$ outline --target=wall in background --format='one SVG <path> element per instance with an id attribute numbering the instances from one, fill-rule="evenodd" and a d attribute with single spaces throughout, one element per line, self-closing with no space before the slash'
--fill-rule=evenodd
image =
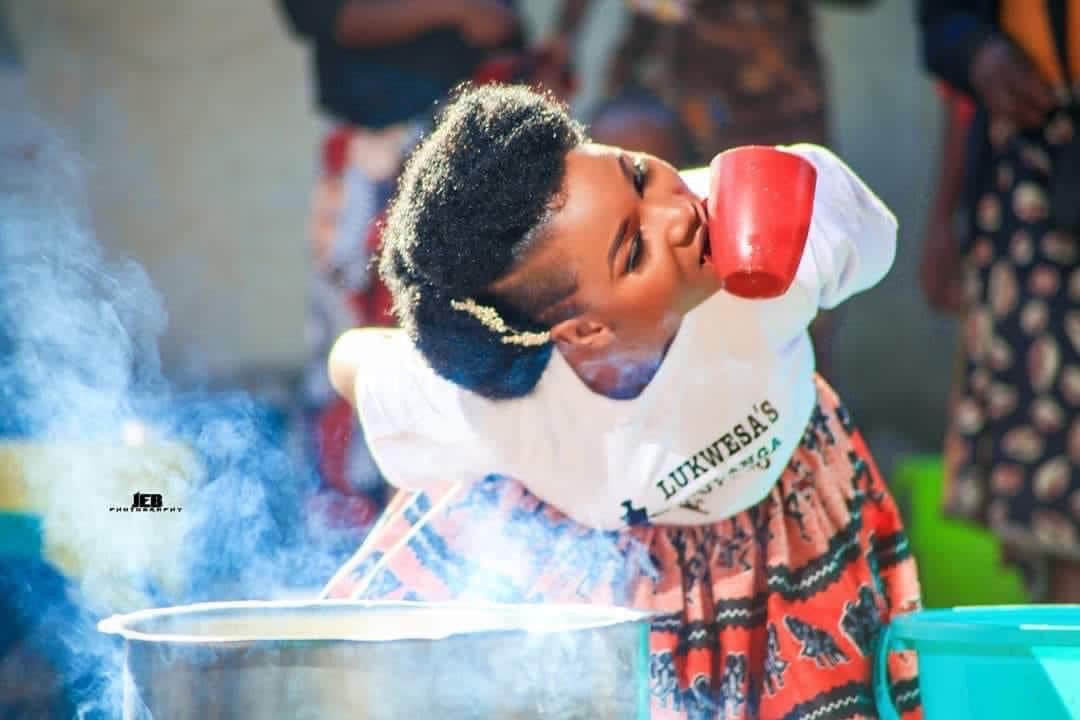
<path id="1" fill-rule="evenodd" d="M 99 236 L 106 246 L 143 263 L 166 300 L 171 325 L 162 350 L 172 369 L 222 374 L 253 368 L 290 368 L 301 362 L 306 249 L 304 235 L 318 123 L 310 108 L 303 50 L 286 36 L 272 3 L 265 0 L 183 0 L 11 0 L 11 22 L 31 93 L 45 114 L 73 133 L 89 165 Z"/>
<path id="2" fill-rule="evenodd" d="M 880 0 L 870 12 L 822 12 L 820 30 L 831 79 L 832 120 L 836 149 L 894 210 L 900 222 L 899 252 L 892 272 L 881 285 L 848 305 L 837 346 L 837 385 L 883 461 L 916 448 L 937 452 L 940 447 L 947 387 L 953 367 L 955 323 L 932 315 L 922 298 L 917 272 L 926 214 L 936 179 L 940 121 L 936 97 L 919 59 L 913 3 L 906 0 Z"/>

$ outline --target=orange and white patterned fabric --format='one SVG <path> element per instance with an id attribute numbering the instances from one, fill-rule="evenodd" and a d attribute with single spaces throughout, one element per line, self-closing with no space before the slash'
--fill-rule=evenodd
<path id="1" fill-rule="evenodd" d="M 882 627 L 894 617 L 920 608 L 920 595 L 915 566 L 898 511 L 858 430 L 834 391 L 819 376 L 815 381 L 817 402 L 798 449 L 770 493 L 755 506 L 720 521 L 691 526 L 641 524 L 611 532 L 583 526 L 512 479 L 494 476 L 417 491 L 399 491 L 367 541 L 324 590 L 332 598 L 438 601 L 466 600 L 593 603 L 631 607 L 656 613 L 650 634 L 652 719 L 661 720 L 746 720 L 764 718 L 855 720 L 877 718 L 873 689 L 874 648 Z M 895 653 L 890 659 L 890 692 L 905 720 L 922 717 L 914 653 Z"/>

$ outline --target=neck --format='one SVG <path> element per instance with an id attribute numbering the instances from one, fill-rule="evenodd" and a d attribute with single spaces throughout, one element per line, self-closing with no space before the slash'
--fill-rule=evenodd
<path id="1" fill-rule="evenodd" d="M 563 351 L 564 358 L 586 386 L 595 393 L 617 400 L 632 399 L 638 397 L 652 380 L 659 368 L 673 339 L 674 335 L 659 348 L 645 349 L 639 347 L 632 350 L 606 349 L 597 355 L 575 350 Z"/>

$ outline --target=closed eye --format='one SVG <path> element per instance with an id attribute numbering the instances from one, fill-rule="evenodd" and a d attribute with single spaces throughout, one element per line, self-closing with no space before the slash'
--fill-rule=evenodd
<path id="1" fill-rule="evenodd" d="M 644 240 L 640 229 L 636 231 L 631 239 L 628 250 L 626 264 L 626 273 L 630 273 L 636 269 L 640 263 L 644 248 Z"/>
<path id="2" fill-rule="evenodd" d="M 638 195 L 643 197 L 649 179 L 648 162 L 641 156 L 636 156 L 633 161 L 633 180 L 634 188 Z"/>
<path id="3" fill-rule="evenodd" d="M 629 236 L 627 235 L 631 219 L 627 217 L 617 231 L 609 252 L 609 264 L 614 274 L 615 270 L 614 260 L 623 244 L 627 245 L 626 258 L 622 274 L 629 274 L 640 266 L 646 253 L 646 245 L 640 226 Z M 648 163 L 644 157 L 638 155 L 631 158 L 627 153 L 620 153 L 617 158 L 619 168 L 638 196 L 642 199 L 649 180 Z"/>
<path id="4" fill-rule="evenodd" d="M 632 165 L 632 174 L 633 186 L 639 197 L 643 197 L 649 180 L 648 163 L 644 157 L 638 155 L 633 158 Z M 626 273 L 632 272 L 640 266 L 645 248 L 645 242 L 640 226 L 632 238 L 628 250 L 626 264 Z"/>

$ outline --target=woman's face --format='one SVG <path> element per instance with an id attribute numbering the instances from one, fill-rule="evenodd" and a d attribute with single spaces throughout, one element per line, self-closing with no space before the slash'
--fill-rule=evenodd
<path id="1" fill-rule="evenodd" d="M 582 349 L 601 353 L 619 353 L 629 357 L 653 358 L 662 353 L 677 330 L 682 317 L 721 287 L 709 264 L 705 204 L 685 184 L 672 166 L 653 156 L 629 152 L 610 146 L 587 144 L 567 154 L 563 201 L 546 228 L 546 240 L 535 257 L 529 257 L 518 271 L 527 271 L 527 265 L 559 258 L 571 265 L 578 282 L 573 301 L 584 313 L 552 327 L 552 336 L 564 351 Z"/>

